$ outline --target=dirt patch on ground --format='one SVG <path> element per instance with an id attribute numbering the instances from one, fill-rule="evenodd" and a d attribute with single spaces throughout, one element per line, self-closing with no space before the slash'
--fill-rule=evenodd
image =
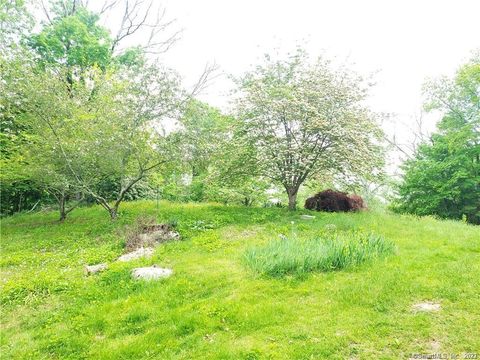
<path id="1" fill-rule="evenodd" d="M 417 303 L 412 306 L 412 309 L 416 312 L 437 312 L 441 310 L 441 304 L 430 301 L 427 301 L 423 302 Z"/>

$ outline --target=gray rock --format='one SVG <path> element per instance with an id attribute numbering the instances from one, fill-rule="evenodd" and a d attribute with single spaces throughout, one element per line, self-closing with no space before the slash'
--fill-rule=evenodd
<path id="1" fill-rule="evenodd" d="M 314 217 L 316 216 L 308 215 L 300 215 L 300 218 L 302 219 L 306 219 L 308 220 L 316 218 Z"/>
<path id="2" fill-rule="evenodd" d="M 149 247 L 145 248 L 142 247 L 134 251 L 123 255 L 118 258 L 118 261 L 126 262 L 129 261 L 144 257 L 149 258 L 147 257 L 151 257 L 154 251 L 154 249 Z"/>
<path id="3" fill-rule="evenodd" d="M 85 268 L 85 273 L 88 275 L 94 274 L 102 271 L 106 269 L 107 268 L 107 264 L 105 263 L 99 263 L 101 264 L 91 265 L 86 265 Z"/>
<path id="4" fill-rule="evenodd" d="M 164 229 L 159 229 L 161 230 L 157 230 L 147 233 L 139 234 L 138 237 L 141 243 L 146 244 L 159 243 L 171 240 L 176 240 L 180 239 L 180 235 L 178 232 L 166 230 Z"/>
<path id="5" fill-rule="evenodd" d="M 172 269 L 164 268 L 160 268 L 155 265 L 154 265 L 150 267 L 146 267 L 136 268 L 132 270 L 132 276 L 134 279 L 153 280 L 164 278 L 166 278 L 172 275 L 173 274 L 173 270 Z"/>

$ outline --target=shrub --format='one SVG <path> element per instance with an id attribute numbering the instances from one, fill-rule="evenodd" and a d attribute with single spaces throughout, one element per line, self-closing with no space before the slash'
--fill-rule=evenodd
<path id="1" fill-rule="evenodd" d="M 353 211 L 357 211 L 361 210 L 366 209 L 366 207 L 363 198 L 360 196 L 355 194 L 351 194 L 349 195 L 348 196 L 348 201 L 350 209 L 348 210 Z"/>
<path id="2" fill-rule="evenodd" d="M 394 249 L 394 244 L 380 236 L 370 233 L 351 232 L 347 233 L 324 234 L 326 235 L 313 239 L 304 240 L 289 238 L 282 240 L 276 240 L 263 247 L 256 247 L 247 250 L 244 256 L 245 263 L 256 273 L 272 277 L 281 277 L 287 275 L 294 275 L 298 276 L 313 271 L 327 272 L 355 266 L 373 259 L 380 258 L 392 253 Z"/>
<path id="3" fill-rule="evenodd" d="M 349 195 L 346 193 L 329 189 L 318 193 L 307 199 L 304 206 L 306 209 L 320 211 L 337 212 L 358 211 L 366 208 L 363 199 L 358 195 L 353 194 Z"/>

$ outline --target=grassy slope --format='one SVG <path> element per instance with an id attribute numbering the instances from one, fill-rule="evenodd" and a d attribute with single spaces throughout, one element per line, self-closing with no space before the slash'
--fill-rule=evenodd
<path id="1" fill-rule="evenodd" d="M 411 352 L 444 352 L 455 353 L 480 351 L 480 228 L 462 224 L 458 222 L 373 213 L 349 214 L 316 214 L 316 220 L 299 220 L 299 214 L 280 209 L 252 209 L 204 205 L 181 205 L 162 203 L 158 212 L 153 201 L 124 204 L 121 220 L 111 223 L 99 207 L 78 209 L 64 224 L 56 223 L 56 213 L 13 216 L 2 221 L 2 239 L 1 274 L 2 326 L 1 349 L 2 359 L 68 358 L 119 359 L 325 359 L 389 359 L 406 358 Z M 257 278 L 242 264 L 242 256 L 247 247 L 265 243 L 283 233 L 291 233 L 291 221 L 295 221 L 295 231 L 301 236 L 315 235 L 325 224 L 334 223 L 340 229 L 357 228 L 374 231 L 394 241 L 398 249 L 395 256 L 351 270 L 313 274 L 303 279 L 275 279 Z M 156 214 L 161 221 L 177 219 L 185 240 L 160 246 L 153 257 L 129 263 L 112 263 L 105 273 L 89 277 L 83 276 L 83 264 L 112 261 L 122 253 L 122 228 L 139 214 Z M 174 268 L 174 276 L 163 281 L 147 283 L 133 281 L 130 277 L 130 268 L 154 263 Z M 412 304 L 423 300 L 432 300 L 442 303 L 442 312 L 415 315 L 411 309 Z M 196 220 L 204 220 L 215 225 L 213 230 L 194 230 L 191 225 Z"/>

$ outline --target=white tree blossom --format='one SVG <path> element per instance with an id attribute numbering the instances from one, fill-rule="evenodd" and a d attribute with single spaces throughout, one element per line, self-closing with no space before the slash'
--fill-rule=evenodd
<path id="1" fill-rule="evenodd" d="M 255 162 L 259 173 L 284 186 L 289 198 L 289 208 L 295 209 L 297 192 L 304 181 L 324 171 L 334 171 L 345 176 L 370 174 L 380 167 L 383 159 L 380 144 L 382 134 L 373 114 L 364 105 L 367 87 L 363 79 L 344 68 L 334 69 L 329 62 L 321 58 L 312 62 L 304 51 L 300 50 L 286 60 L 273 60 L 267 55 L 265 63 L 240 79 L 240 96 L 235 105 L 242 123 L 241 129 L 237 135 L 244 146 L 250 146 L 254 155 L 250 160 Z"/>

